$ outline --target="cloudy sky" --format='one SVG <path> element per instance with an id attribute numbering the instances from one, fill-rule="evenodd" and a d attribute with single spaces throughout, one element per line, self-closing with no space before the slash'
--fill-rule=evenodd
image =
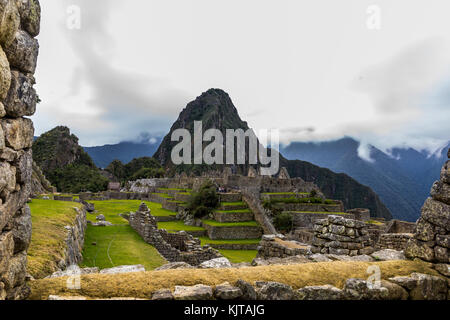
<path id="1" fill-rule="evenodd" d="M 43 12 L 36 86 L 42 101 L 35 116 L 36 135 L 59 125 L 68 125 L 79 138 L 82 145 L 91 146 L 165 134 L 186 104 L 209 88 L 221 88 L 229 93 L 241 116 L 253 129 L 280 129 L 282 142 L 330 140 L 350 136 L 383 149 L 398 146 L 435 149 L 450 139 L 450 25 L 448 0 L 348 0 L 344 1 L 306 0 L 41 0 Z"/>

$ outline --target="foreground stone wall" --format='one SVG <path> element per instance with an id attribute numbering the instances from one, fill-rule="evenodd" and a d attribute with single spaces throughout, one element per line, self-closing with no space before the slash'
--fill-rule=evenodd
<path id="1" fill-rule="evenodd" d="M 36 68 L 39 45 L 35 37 L 39 34 L 40 24 L 40 6 L 38 0 L 0 0 L 0 299 L 23 299 L 28 296 L 29 290 L 25 283 L 27 259 L 27 251 L 31 237 L 31 217 L 29 208 L 26 204 L 31 192 L 32 156 L 31 146 L 33 141 L 34 129 L 32 121 L 25 117 L 33 115 L 36 109 L 37 95 L 33 87 L 35 80 L 33 76 Z"/>
<path id="2" fill-rule="evenodd" d="M 449 252 L 450 248 L 450 160 L 448 160 L 444 165 L 441 171 L 440 180 L 434 183 L 431 192 L 431 196 L 426 200 L 422 210 L 421 216 L 418 220 L 413 238 L 408 242 L 405 254 L 410 258 L 417 258 L 431 262 L 439 262 L 448 264 L 450 261 L 450 256 Z M 450 148 L 447 155 L 450 158 Z"/>
<path id="3" fill-rule="evenodd" d="M 346 280 L 342 289 L 330 285 L 308 286 L 295 290 L 289 285 L 277 282 L 257 281 L 252 284 L 243 280 L 238 280 L 234 284 L 225 283 L 212 287 L 201 283 L 194 286 L 176 286 L 174 290 L 164 289 L 152 293 L 152 300 L 276 300 L 445 300 L 449 298 L 448 291 L 449 287 L 446 280 L 440 277 L 417 273 L 414 273 L 407 277 L 394 277 L 387 280 L 382 280 L 378 286 L 364 279 L 351 278 Z M 56 297 L 51 299 L 59 300 L 63 297 Z"/>

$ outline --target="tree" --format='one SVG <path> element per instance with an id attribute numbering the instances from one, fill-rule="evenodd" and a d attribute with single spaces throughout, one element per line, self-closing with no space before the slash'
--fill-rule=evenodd
<path id="1" fill-rule="evenodd" d="M 198 191 L 193 193 L 190 198 L 187 205 L 187 210 L 196 218 L 201 218 L 206 216 L 210 214 L 219 206 L 220 202 L 219 197 L 216 191 L 216 188 L 212 182 L 208 181 L 201 186 Z"/>

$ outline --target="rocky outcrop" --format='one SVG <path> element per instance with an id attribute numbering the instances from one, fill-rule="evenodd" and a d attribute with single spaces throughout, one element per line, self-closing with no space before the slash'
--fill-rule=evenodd
<path id="1" fill-rule="evenodd" d="M 450 247 L 450 159 L 442 167 L 440 180 L 434 183 L 431 190 L 431 196 L 425 202 L 423 207 L 421 216 L 417 222 L 415 232 L 412 239 L 408 241 L 405 251 L 406 256 L 410 258 L 417 258 L 431 262 L 444 263 L 448 264 L 450 261 L 450 255 L 449 251 Z M 447 155 L 450 158 L 450 148 Z"/>
<path id="2" fill-rule="evenodd" d="M 32 197 L 36 197 L 42 194 L 51 193 L 53 193 L 54 189 L 51 185 L 51 183 L 47 180 L 45 176 L 35 162 L 33 160 L 32 167 L 31 189 L 31 195 Z"/>
<path id="3" fill-rule="evenodd" d="M 34 130 L 32 120 L 23 117 L 33 115 L 36 109 L 37 95 L 33 87 L 35 80 L 33 76 L 36 66 L 39 47 L 37 40 L 33 38 L 39 34 L 40 14 L 39 0 L 0 0 L 0 300 L 4 299 L 13 300 L 27 298 L 29 290 L 25 283 L 27 259 L 27 251 L 31 237 L 31 218 L 30 211 L 26 203 L 30 195 L 32 172 L 32 155 L 31 148 L 33 140 Z"/>

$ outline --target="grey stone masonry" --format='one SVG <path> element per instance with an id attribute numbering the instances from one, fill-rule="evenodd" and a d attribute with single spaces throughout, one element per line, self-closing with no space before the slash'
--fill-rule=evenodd
<path id="1" fill-rule="evenodd" d="M 429 262 L 450 263 L 450 170 L 450 160 L 447 161 L 442 168 L 441 173 L 440 180 L 435 182 L 431 190 L 431 197 L 428 198 L 422 208 L 421 216 L 417 222 L 413 238 L 409 240 L 404 254 L 409 258 L 418 258 Z M 450 158 L 450 149 L 447 154 Z"/>
<path id="2" fill-rule="evenodd" d="M 384 234 L 380 234 L 379 240 L 376 245 L 376 250 L 385 249 L 392 249 L 400 251 L 405 249 L 408 242 L 412 237 L 412 234 L 406 233 L 388 233 Z"/>
<path id="3" fill-rule="evenodd" d="M 311 251 L 314 253 L 330 254 L 355 256 L 359 255 L 370 254 L 374 251 L 373 245 L 373 241 L 371 240 L 365 223 L 357 220 L 349 219 L 339 216 L 328 216 L 326 219 L 318 220 L 314 226 L 314 237 L 312 243 Z"/>
<path id="4" fill-rule="evenodd" d="M 158 229 L 156 219 L 152 216 L 149 208 L 143 202 L 135 213 L 131 213 L 129 219 L 130 226 L 139 233 L 142 238 L 148 243 L 154 246 L 163 257 L 170 262 L 185 262 L 194 266 L 198 265 L 205 261 L 211 260 L 222 256 L 218 251 L 208 246 L 200 247 L 200 240 L 195 238 L 183 231 L 176 233 L 169 233 L 165 230 Z"/>
<path id="5" fill-rule="evenodd" d="M 257 257 L 265 259 L 276 257 L 277 258 L 285 258 L 295 256 L 312 254 L 308 246 L 294 241 L 287 241 L 283 235 L 279 234 L 280 235 L 264 235 L 259 245 Z"/>
<path id="6" fill-rule="evenodd" d="M 34 38 L 39 34 L 40 16 L 40 5 L 38 0 L 0 0 L 0 300 L 17 300 L 27 298 L 30 291 L 26 283 L 27 252 L 31 238 L 31 215 L 30 210 L 26 204 L 31 194 L 32 158 L 31 146 L 33 142 L 34 130 L 33 121 L 24 117 L 32 116 L 35 112 L 38 98 L 34 86 L 35 82 L 34 73 L 36 67 L 39 48 L 38 41 Z"/>

